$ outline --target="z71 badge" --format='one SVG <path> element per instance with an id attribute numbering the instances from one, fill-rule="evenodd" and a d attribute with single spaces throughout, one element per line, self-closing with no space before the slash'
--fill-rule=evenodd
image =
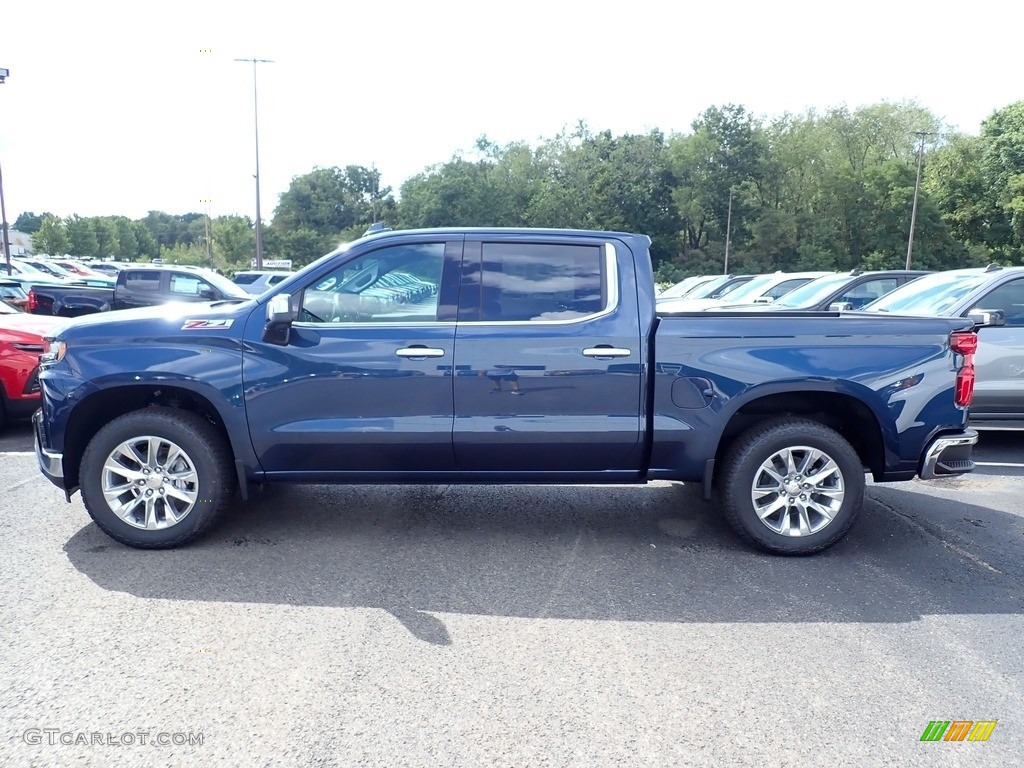
<path id="1" fill-rule="evenodd" d="M 209 330 L 218 330 L 230 328 L 234 319 L 227 319 L 219 318 L 217 319 L 192 319 L 186 320 L 182 327 L 182 330 L 196 330 L 200 329 Z"/>

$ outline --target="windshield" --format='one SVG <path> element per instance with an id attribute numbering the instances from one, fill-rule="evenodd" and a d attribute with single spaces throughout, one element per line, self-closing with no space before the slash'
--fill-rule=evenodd
<path id="1" fill-rule="evenodd" d="M 200 277 L 211 285 L 219 290 L 225 297 L 239 298 L 248 300 L 254 298 L 237 284 L 215 272 L 209 271 L 197 272 L 197 277 Z"/>
<path id="2" fill-rule="evenodd" d="M 796 309 L 809 308 L 815 306 L 829 297 L 832 293 L 851 281 L 851 275 L 845 274 L 843 275 L 834 275 L 818 278 L 786 294 L 774 302 L 774 306 Z"/>
<path id="3" fill-rule="evenodd" d="M 751 301 L 755 298 L 763 294 L 777 278 L 772 275 L 763 275 L 754 278 L 745 283 L 740 283 L 735 286 L 728 289 L 720 295 L 721 298 L 730 300 L 730 302 L 741 303 L 748 299 Z"/>
<path id="4" fill-rule="evenodd" d="M 11 305 L 7 304 L 4 300 L 0 300 L 0 314 L 22 314 L 20 311 Z"/>
<path id="5" fill-rule="evenodd" d="M 57 264 L 51 264 L 39 262 L 25 262 L 30 266 L 41 272 L 44 272 L 52 276 L 57 277 L 64 278 L 68 277 L 70 273 Z"/>
<path id="6" fill-rule="evenodd" d="M 724 275 L 712 279 L 694 289 L 686 294 L 686 298 L 691 299 L 702 298 L 706 298 L 717 290 L 728 281 L 734 278 Z"/>
<path id="7" fill-rule="evenodd" d="M 887 312 L 909 314 L 943 315 L 959 301 L 988 279 L 988 274 L 983 271 L 972 272 L 952 271 L 923 276 L 893 291 L 864 307 L 865 311 Z"/>
<path id="8" fill-rule="evenodd" d="M 657 298 L 674 298 L 679 297 L 694 289 L 700 284 L 707 281 L 710 278 L 698 277 L 689 277 L 678 283 L 671 286 L 659 294 Z"/>

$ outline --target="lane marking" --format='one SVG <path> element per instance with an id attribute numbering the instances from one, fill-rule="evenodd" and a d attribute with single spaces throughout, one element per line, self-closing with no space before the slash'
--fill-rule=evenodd
<path id="1" fill-rule="evenodd" d="M 974 463 L 978 466 L 998 467 L 1019 468 L 1024 468 L 1024 463 L 1006 462 L 983 462 L 977 461 Z"/>
<path id="2" fill-rule="evenodd" d="M 0 455 L 7 456 L 34 456 L 36 452 L 32 451 L 8 451 L 6 452 L 0 452 Z"/>

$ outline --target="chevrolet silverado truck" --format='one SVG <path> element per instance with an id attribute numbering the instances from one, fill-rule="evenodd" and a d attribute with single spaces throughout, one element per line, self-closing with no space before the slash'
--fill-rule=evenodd
<path id="1" fill-rule="evenodd" d="M 616 232 L 522 229 L 439 229 L 386 232 L 356 239 L 246 303 L 175 305 L 76 318 L 51 337 L 41 363 L 42 406 L 34 417 L 36 452 L 42 472 L 70 498 L 80 488 L 88 514 L 105 533 L 130 547 L 166 549 L 192 540 L 208 529 L 234 497 L 265 483 L 638 483 L 667 479 L 700 484 L 707 499 L 717 492 L 725 517 L 743 539 L 772 553 L 807 554 L 829 547 L 848 531 L 862 506 L 867 474 L 882 482 L 968 473 L 977 434 L 966 427 L 977 338 L 974 319 L 852 315 L 835 312 L 657 314 L 648 237 Z"/>
<path id="2" fill-rule="evenodd" d="M 209 270 L 183 268 L 138 266 L 126 268 L 119 272 L 112 287 L 90 287 L 86 285 L 33 285 L 28 292 L 28 311 L 33 314 L 75 317 L 99 312 L 152 306 L 173 302 L 203 302 L 234 299 L 243 300 L 248 298 L 247 292 L 227 279 Z"/>

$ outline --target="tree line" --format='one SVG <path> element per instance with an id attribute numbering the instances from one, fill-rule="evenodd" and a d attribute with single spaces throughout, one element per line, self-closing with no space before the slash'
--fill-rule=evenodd
<path id="1" fill-rule="evenodd" d="M 975 136 L 950 131 L 933 113 L 915 103 L 885 103 L 760 119 L 740 105 L 712 106 L 695 120 L 689 133 L 666 135 L 660 131 L 615 136 L 609 131 L 594 132 L 582 123 L 534 146 L 524 141 L 499 145 L 482 136 L 474 147 L 405 180 L 396 195 L 375 170 L 359 166 L 320 168 L 292 179 L 264 229 L 266 258 L 290 258 L 297 267 L 356 237 L 374 220 L 396 228 L 447 226 L 533 226 L 620 230 L 650 234 L 658 278 L 666 281 L 722 269 L 728 235 L 730 269 L 749 272 L 901 267 L 905 260 L 919 153 L 923 150 L 923 169 L 914 236 L 913 267 L 943 269 L 989 263 L 1024 264 L 1024 101 L 1020 101 L 993 112 Z M 241 216 L 171 215 L 153 210 L 143 219 L 22 214 L 14 226 L 33 233 L 37 252 L 136 259 L 154 258 L 232 269 L 246 268 L 254 252 L 253 221 Z"/>

